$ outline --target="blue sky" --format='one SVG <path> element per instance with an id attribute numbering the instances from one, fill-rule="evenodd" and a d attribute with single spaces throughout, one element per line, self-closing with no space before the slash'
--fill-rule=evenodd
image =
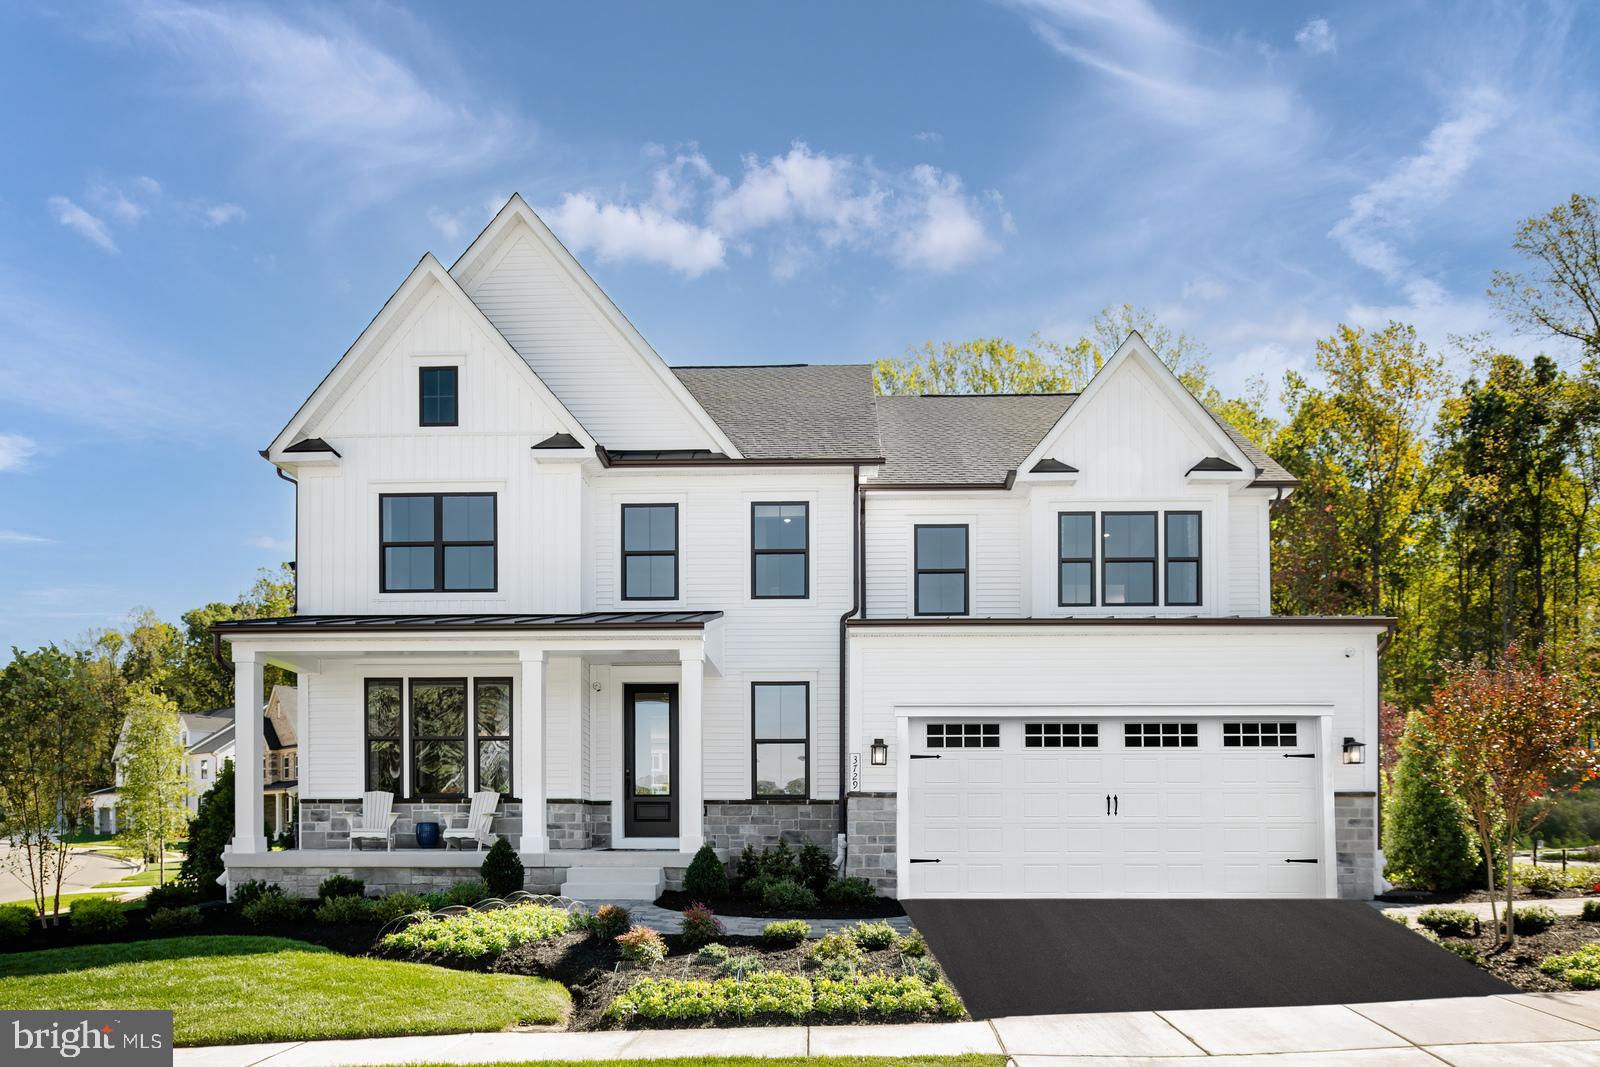
<path id="1" fill-rule="evenodd" d="M 871 360 L 925 340 L 983 335 L 1077 337 L 1105 303 L 1144 304 L 1207 344 L 1222 387 L 1308 365 L 1314 342 L 1340 321 L 1410 320 L 1431 340 L 1488 330 L 1522 351 L 1539 342 L 1507 336 L 1482 294 L 1518 220 L 1597 185 L 1600 18 L 1579 4 L 1014 2 L 1009 3 L 456 5 L 7 4 L 0 12 L 0 645 L 68 640 L 146 605 L 165 615 L 235 593 L 290 552 L 293 495 L 257 454 L 427 249 L 449 264 L 510 192 L 519 190 L 551 223 L 666 359 L 676 363 Z"/>

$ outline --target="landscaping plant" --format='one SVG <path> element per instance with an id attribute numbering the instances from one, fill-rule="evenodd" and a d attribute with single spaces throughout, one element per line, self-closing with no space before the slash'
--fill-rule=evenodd
<path id="1" fill-rule="evenodd" d="M 538 904 L 524 903 L 485 912 L 473 911 L 424 919 L 383 937 L 378 944 L 385 950 L 417 952 L 473 959 L 502 954 L 515 946 L 559 936 L 570 928 L 570 917 L 565 910 Z"/>
<path id="2" fill-rule="evenodd" d="M 1565 778 L 1591 779 L 1600 774 L 1595 752 L 1585 744 L 1591 706 L 1576 678 L 1550 669 L 1541 655 L 1526 659 L 1513 644 L 1493 667 L 1480 662 L 1452 667 L 1427 710 L 1430 732 L 1439 744 L 1441 784 L 1459 798 L 1471 815 L 1484 856 L 1493 856 L 1497 826 L 1503 828 L 1505 855 L 1514 855 L 1516 833 L 1533 831 L 1550 806 L 1535 803 L 1553 790 L 1555 780 Z M 1491 914 L 1508 947 L 1515 941 L 1516 922 L 1500 923 L 1497 912 Z M 1504 888 L 1505 911 L 1511 914 L 1515 890 L 1509 877 Z M 1487 881 L 1492 899 L 1494 892 L 1494 864 L 1489 863 Z"/>
<path id="3" fill-rule="evenodd" d="M 20 940 L 26 937 L 30 930 L 35 916 L 33 910 L 23 905 L 11 904 L 0 905 L 0 944 Z"/>
<path id="4" fill-rule="evenodd" d="M 762 888 L 761 901 L 766 907 L 785 910 L 801 910 L 813 908 L 817 905 L 817 899 L 810 889 L 792 879 L 767 880 Z"/>
<path id="5" fill-rule="evenodd" d="M 765 964 L 758 956 L 752 955 L 729 956 L 718 968 L 719 974 L 727 977 L 742 978 L 752 974 L 762 973 L 766 970 Z"/>
<path id="6" fill-rule="evenodd" d="M 404 916 L 426 913 L 428 909 L 422 897 L 408 892 L 394 892 L 386 895 L 372 902 L 372 919 L 381 923 L 387 923 Z"/>
<path id="7" fill-rule="evenodd" d="M 232 888 L 231 901 L 232 906 L 241 911 L 271 889 L 278 889 L 261 880 L 251 880 L 242 883 Z"/>
<path id="8" fill-rule="evenodd" d="M 473 906 L 493 896 L 486 882 L 480 878 L 456 883 L 444 892 L 445 904 L 452 905 Z"/>
<path id="9" fill-rule="evenodd" d="M 621 957 L 624 961 L 643 964 L 652 964 L 664 960 L 666 955 L 666 945 L 660 934 L 652 928 L 645 926 L 636 926 L 619 935 L 615 939 L 621 950 Z"/>
<path id="10" fill-rule="evenodd" d="M 1600 989 L 1600 942 L 1585 945 L 1571 953 L 1549 956 L 1540 963 L 1539 968 L 1541 972 L 1565 981 L 1576 990 Z"/>
<path id="11" fill-rule="evenodd" d="M 589 930 L 599 940 L 607 940 L 615 938 L 629 929 L 631 925 L 631 915 L 627 909 L 618 905 L 601 905 L 589 920 Z"/>
<path id="12" fill-rule="evenodd" d="M 504 898 L 522 890 L 525 882 L 525 869 L 515 851 L 505 836 L 501 834 L 490 848 L 481 865 L 479 872 L 491 896 Z"/>
<path id="13" fill-rule="evenodd" d="M 1469 911 L 1462 909 L 1431 907 L 1420 912 L 1417 918 L 1418 924 L 1442 936 L 1461 938 L 1475 937 L 1479 933 L 1481 925 L 1476 915 Z"/>
<path id="14" fill-rule="evenodd" d="M 712 847 L 708 844 L 702 846 L 696 853 L 684 876 L 684 891 L 695 899 L 704 900 L 720 900 L 728 895 L 729 886 L 726 868 Z"/>
<path id="15" fill-rule="evenodd" d="M 730 955 L 730 950 L 725 944 L 713 942 L 701 946 L 696 953 L 696 958 L 705 961 L 712 961 L 720 963 L 728 959 Z"/>
<path id="16" fill-rule="evenodd" d="M 680 939 L 686 948 L 697 948 L 708 943 L 725 934 L 724 926 L 705 903 L 693 903 L 683 911 L 680 926 Z"/>
<path id="17" fill-rule="evenodd" d="M 1481 858 L 1464 806 L 1441 786 L 1438 746 L 1430 735 L 1427 717 L 1420 711 L 1408 714 L 1399 747 L 1401 754 L 1385 796 L 1383 844 L 1386 860 L 1385 877 L 1399 885 L 1436 892 L 1456 890 L 1469 885 L 1477 873 Z"/>
<path id="18" fill-rule="evenodd" d="M 315 911 L 316 921 L 327 924 L 341 925 L 368 922 L 373 919 L 373 902 L 360 895 L 340 895 L 327 898 L 321 902 Z"/>
<path id="19" fill-rule="evenodd" d="M 837 961 L 842 961 L 857 965 L 865 961 L 865 954 L 855 940 L 847 933 L 830 933 L 816 940 L 810 947 L 808 958 L 814 963 L 819 965 Z"/>
<path id="20" fill-rule="evenodd" d="M 894 948 L 904 957 L 920 959 L 926 957 L 928 952 L 926 942 L 920 931 L 914 930 L 896 940 Z"/>
<path id="21" fill-rule="evenodd" d="M 243 918 L 252 925 L 265 926 L 287 924 L 302 918 L 304 913 L 298 901 L 289 897 L 277 885 L 269 885 L 252 900 L 240 909 Z"/>
<path id="22" fill-rule="evenodd" d="M 180 908 L 195 903 L 195 895 L 190 888 L 178 882 L 154 885 L 141 899 L 146 909 L 151 912 L 164 909 Z"/>
<path id="23" fill-rule="evenodd" d="M 762 932 L 763 939 L 774 945 L 798 945 L 811 935 L 810 923 L 800 919 L 774 921 L 765 925 Z"/>
<path id="24" fill-rule="evenodd" d="M 817 896 L 823 894 L 835 873 L 834 864 L 826 851 L 814 844 L 807 843 L 801 847 L 796 858 L 798 880 Z"/>
<path id="25" fill-rule="evenodd" d="M 1515 882 L 1534 896 L 1550 897 L 1558 895 L 1566 886 L 1566 879 L 1559 870 L 1526 864 L 1514 864 L 1512 868 L 1512 876 Z"/>
<path id="26" fill-rule="evenodd" d="M 856 876 L 835 878 L 828 882 L 823 893 L 824 898 L 832 903 L 851 904 L 864 903 L 876 898 L 876 891 L 867 879 Z"/>
<path id="27" fill-rule="evenodd" d="M 193 904 L 180 907 L 160 908 L 150 913 L 147 919 L 148 930 L 157 933 L 170 933 L 181 930 L 192 930 L 201 924 L 202 916 L 199 908 Z"/>
<path id="28" fill-rule="evenodd" d="M 608 1019 L 624 1022 L 639 1020 L 650 1022 L 739 1021 L 766 1017 L 799 1020 L 810 1018 L 844 1020 L 924 1016 L 960 1017 L 964 1012 L 960 1001 L 949 987 L 939 982 L 930 983 L 915 976 L 892 977 L 880 974 L 840 981 L 774 972 L 757 972 L 741 978 L 720 978 L 711 981 L 645 977 L 611 1001 L 604 1013 Z"/>
<path id="29" fill-rule="evenodd" d="M 107 897 L 87 897 L 78 899 L 72 904 L 70 915 L 73 930 L 81 934 L 98 936 L 114 932 L 125 926 L 127 920 L 123 905 Z"/>
<path id="30" fill-rule="evenodd" d="M 1580 917 L 1583 921 L 1596 922 L 1600 922 L 1600 900 L 1591 899 L 1584 901 Z"/>
<path id="31" fill-rule="evenodd" d="M 856 944 L 869 951 L 889 948 L 895 943 L 898 937 L 897 931 L 888 922 L 859 922 L 846 931 Z"/>
<path id="32" fill-rule="evenodd" d="M 1513 914 L 1513 924 L 1516 933 L 1529 934 L 1539 933 L 1555 925 L 1559 919 L 1558 914 L 1548 905 L 1535 904 L 1516 908 Z"/>
<path id="33" fill-rule="evenodd" d="M 322 880 L 318 888 L 318 899 L 325 900 L 346 896 L 361 897 L 365 894 L 365 883 L 361 880 L 341 874 L 334 874 Z"/>
<path id="34" fill-rule="evenodd" d="M 199 798 L 196 815 L 189 823 L 187 833 L 187 848 L 180 868 L 179 881 L 200 899 L 214 899 L 223 893 L 216 879 L 224 873 L 222 854 L 234 833 L 235 777 L 232 760 L 224 760 L 217 772 L 211 788 Z"/>

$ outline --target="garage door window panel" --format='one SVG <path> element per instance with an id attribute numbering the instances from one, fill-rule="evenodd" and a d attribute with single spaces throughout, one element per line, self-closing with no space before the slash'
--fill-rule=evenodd
<path id="1" fill-rule="evenodd" d="M 1277 722 L 1241 721 L 1243 722 L 1223 722 L 1223 746 L 1227 748 L 1282 748 L 1298 746 L 1297 724 L 1293 722 Z"/>
<path id="2" fill-rule="evenodd" d="M 926 727 L 926 747 L 932 749 L 999 748 L 999 723 L 948 722 L 944 723 L 929 723 Z"/>
<path id="3" fill-rule="evenodd" d="M 1130 722 L 1124 724 L 1124 748 L 1198 748 L 1198 722 Z"/>
<path id="4" fill-rule="evenodd" d="M 1103 567 L 1103 595 L 1105 605 L 1151 606 L 1156 604 L 1157 533 L 1156 512 L 1105 512 L 1102 517 Z"/>
<path id="5" fill-rule="evenodd" d="M 1095 748 L 1099 746 L 1099 726 L 1095 723 L 1065 722 L 1026 722 L 1024 726 L 1024 748 Z"/>

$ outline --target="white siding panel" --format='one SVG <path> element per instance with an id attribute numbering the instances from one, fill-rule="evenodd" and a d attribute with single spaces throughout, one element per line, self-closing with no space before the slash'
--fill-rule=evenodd
<path id="1" fill-rule="evenodd" d="M 1240 495 L 1230 500 L 1228 551 L 1228 593 L 1230 614 L 1263 615 L 1269 613 L 1269 598 L 1263 585 L 1264 555 L 1267 548 L 1265 530 L 1267 504 L 1264 499 Z"/>
<path id="2" fill-rule="evenodd" d="M 1022 497 L 1007 493 L 938 493 L 912 494 L 869 492 L 866 511 L 867 604 L 870 617 L 910 617 L 914 611 L 914 526 L 921 524 L 956 523 L 969 526 L 969 564 L 970 614 L 977 617 L 1015 617 L 1025 614 L 1025 503 Z"/>
<path id="3" fill-rule="evenodd" d="M 363 759 L 363 673 L 357 669 L 342 665 L 308 677 L 312 684 L 310 699 L 303 699 L 310 737 L 301 741 L 301 748 L 312 757 L 302 760 L 300 795 L 310 799 L 357 798 L 364 789 Z"/>
<path id="4" fill-rule="evenodd" d="M 557 656 L 549 657 L 545 677 L 545 767 L 547 796 L 562 799 L 578 798 L 581 793 L 581 716 L 583 700 L 581 694 L 583 665 L 581 656 Z"/>
<path id="5" fill-rule="evenodd" d="M 713 445 L 685 406 L 653 373 L 552 258 L 525 233 L 511 240 L 494 264 L 468 281 L 468 294 L 597 441 L 612 449 L 705 448 Z"/>

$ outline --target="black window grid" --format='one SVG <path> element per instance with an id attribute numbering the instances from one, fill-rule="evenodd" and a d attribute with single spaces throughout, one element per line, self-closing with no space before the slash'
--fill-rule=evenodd
<path id="1" fill-rule="evenodd" d="M 752 503 L 751 543 L 752 547 L 751 570 L 751 599 L 807 599 L 809 595 L 809 550 L 810 544 L 809 503 L 805 501 L 782 501 L 768 502 L 764 501 Z M 802 509 L 806 537 L 804 546 L 799 548 L 765 548 L 756 546 L 756 514 L 762 507 L 798 507 Z M 801 556 L 803 562 L 802 583 L 799 591 L 764 594 L 757 591 L 757 580 L 758 562 L 761 557 L 787 555 Z"/>
<path id="2" fill-rule="evenodd" d="M 999 723 L 946 722 L 926 724 L 926 747 L 950 749 L 969 748 L 999 748 Z"/>
<path id="3" fill-rule="evenodd" d="M 970 568 L 971 552 L 970 527 L 965 524 L 916 524 L 913 529 L 914 574 L 913 585 L 914 615 L 969 616 L 971 607 Z M 922 565 L 919 550 L 920 537 L 918 531 L 923 529 L 960 529 L 963 533 L 963 563 L 961 567 L 927 567 Z M 960 610 L 955 612 L 927 611 L 923 610 L 920 577 L 925 574 L 960 574 L 962 578 L 962 601 Z"/>
<path id="4" fill-rule="evenodd" d="M 622 547 L 620 580 L 621 600 L 647 600 L 674 601 L 679 599 L 681 577 L 679 555 L 681 540 L 678 505 L 674 503 L 642 503 L 622 504 L 620 511 L 619 538 Z M 627 515 L 631 509 L 671 508 L 673 516 L 673 549 L 628 550 L 627 545 Z M 644 557 L 648 556 L 671 557 L 673 562 L 673 588 L 670 596 L 630 595 L 628 584 L 628 559 L 636 556 Z"/>
<path id="5" fill-rule="evenodd" d="M 401 493 L 379 495 L 380 567 L 380 593 L 467 592 L 496 592 L 498 587 L 498 501 L 495 493 Z M 493 521 L 493 537 L 488 540 L 447 540 L 444 536 L 443 502 L 451 497 L 484 497 L 489 498 Z M 432 499 L 433 504 L 432 539 L 423 541 L 389 540 L 384 538 L 384 501 L 398 498 Z M 387 569 L 387 548 L 432 548 L 434 577 L 433 585 L 428 588 L 389 588 Z M 446 549 L 452 547 L 487 547 L 493 551 L 493 566 L 490 586 L 446 586 L 445 565 Z"/>
<path id="6" fill-rule="evenodd" d="M 1106 578 L 1111 564 L 1141 564 L 1147 566 L 1150 574 L 1150 598 L 1146 600 L 1124 600 L 1113 606 L 1153 606 L 1159 603 L 1160 576 L 1157 572 L 1158 557 L 1155 553 L 1159 538 L 1158 517 L 1155 511 L 1144 512 L 1106 511 L 1101 514 L 1102 572 L 1102 597 L 1106 595 L 1108 583 Z M 1148 518 L 1150 522 L 1152 555 L 1112 555 L 1108 542 L 1109 535 L 1106 531 L 1106 519 L 1115 517 L 1136 518 Z"/>
<path id="7" fill-rule="evenodd" d="M 1299 745 L 1297 724 L 1293 722 L 1265 721 L 1223 722 L 1223 746 L 1231 748 L 1270 748 L 1293 747 Z"/>
<path id="8" fill-rule="evenodd" d="M 1026 722 L 1024 726 L 1024 748 L 1099 748 L 1099 729 L 1097 723 L 1061 722 Z"/>
<path id="9" fill-rule="evenodd" d="M 1096 601 L 1096 583 L 1094 549 L 1096 538 L 1096 512 L 1062 512 L 1057 515 L 1058 537 L 1058 606 L 1093 606 Z M 1089 554 L 1085 556 L 1067 554 L 1062 519 L 1079 518 L 1087 519 L 1089 526 Z M 1065 583 L 1063 576 L 1066 564 L 1086 564 L 1089 577 L 1087 600 L 1067 600 Z"/>
<path id="10" fill-rule="evenodd" d="M 1124 748 L 1198 748 L 1198 722 L 1130 722 L 1124 724 Z"/>
<path id="11" fill-rule="evenodd" d="M 1199 606 L 1203 600 L 1203 576 L 1201 564 L 1203 548 L 1203 526 L 1202 513 L 1198 511 L 1171 511 L 1164 513 L 1162 534 L 1165 563 L 1163 577 L 1163 591 L 1166 597 L 1165 603 L 1169 606 Z M 1194 516 L 1196 531 L 1194 555 L 1176 555 L 1171 552 L 1171 519 L 1182 516 Z M 1173 564 L 1193 566 L 1195 575 L 1193 600 L 1177 600 L 1170 595 L 1173 585 L 1171 578 Z"/>

